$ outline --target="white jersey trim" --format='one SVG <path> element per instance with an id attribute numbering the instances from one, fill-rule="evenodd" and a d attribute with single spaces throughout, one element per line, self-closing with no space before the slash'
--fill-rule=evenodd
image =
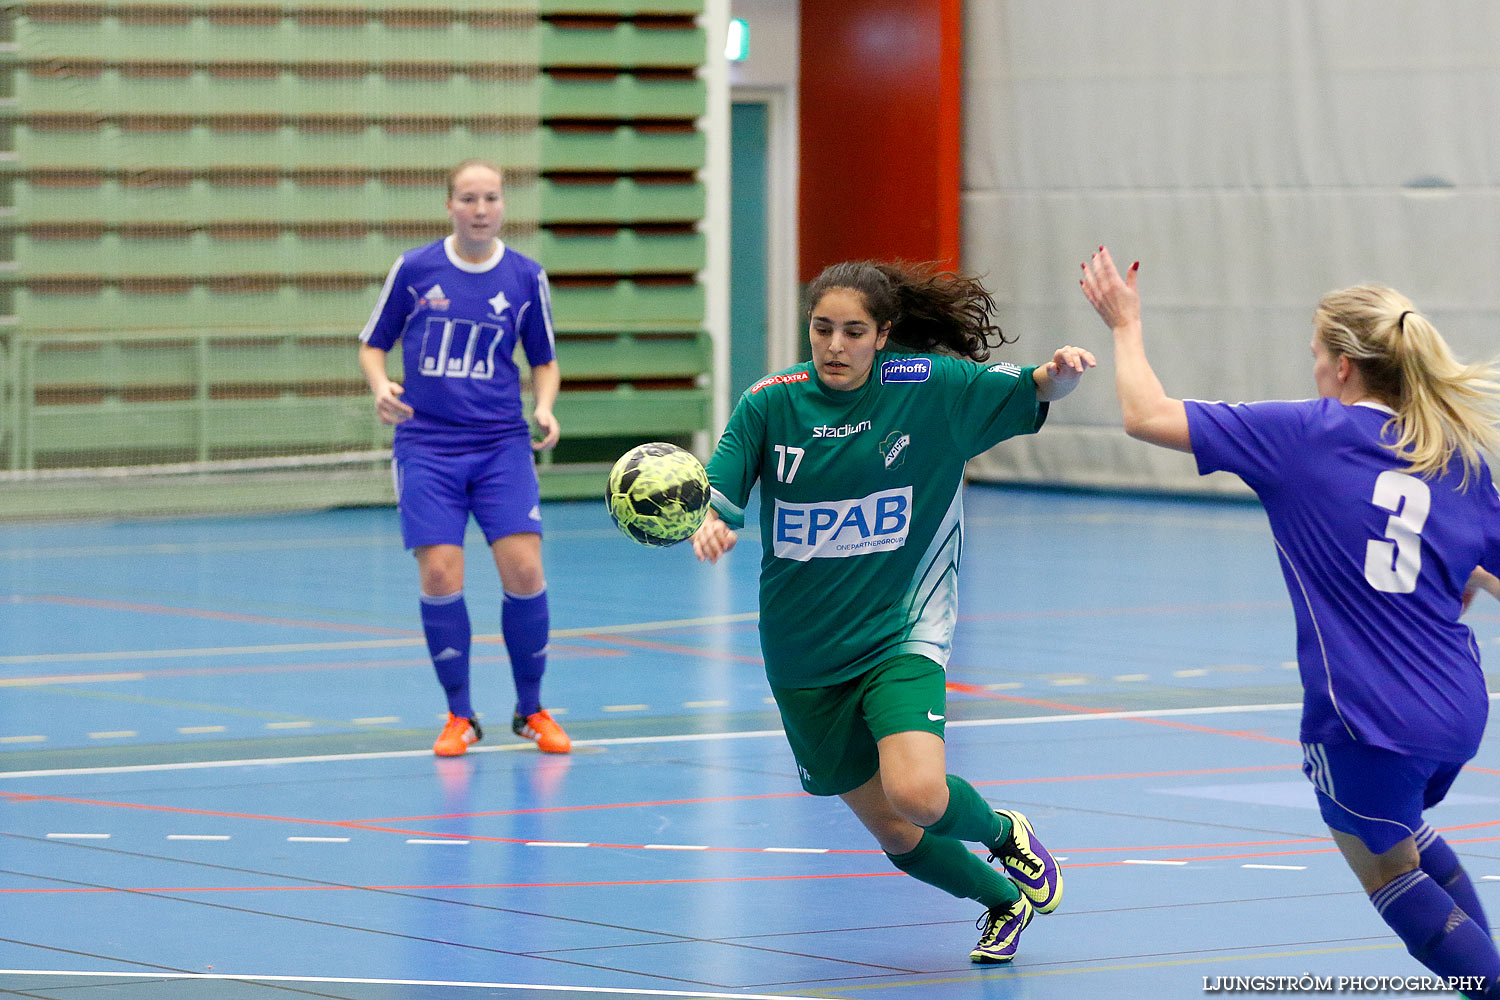
<path id="1" fill-rule="evenodd" d="M 898 648 L 903 652 L 914 652 L 927 656 L 945 667 L 950 657 L 957 619 L 959 566 L 962 549 L 962 490 L 960 486 L 918 565 L 906 603 L 912 624 L 908 637 Z"/>
<path id="2" fill-rule="evenodd" d="M 1331 704 L 1342 725 L 1353 740 L 1359 741 L 1359 738 L 1353 731 L 1341 711 L 1334 688 L 1328 656 L 1316 615 L 1301 576 L 1286 550 L 1273 535 L 1273 541 L 1296 581 L 1317 639 L 1325 673 L 1326 685 Z"/>
<path id="3" fill-rule="evenodd" d="M 552 316 L 552 309 L 549 279 L 544 269 L 538 272 L 537 276 L 539 297 L 543 321 L 549 343 L 552 347 L 555 356 L 555 339 Z"/>
<path id="4" fill-rule="evenodd" d="M 456 251 L 456 237 L 451 234 L 443 239 L 443 248 L 449 263 L 459 270 L 469 273 L 484 273 L 494 268 L 503 257 L 506 251 L 506 246 L 502 241 L 496 240 L 496 249 L 486 261 L 475 264 L 467 261 L 460 257 Z"/>
<path id="5" fill-rule="evenodd" d="M 382 314 L 391 291 L 394 286 L 397 274 L 404 261 L 404 255 L 397 258 L 390 270 L 374 308 L 359 336 L 360 343 L 367 343 Z"/>
<path id="6" fill-rule="evenodd" d="M 717 510 L 730 516 L 720 518 L 737 530 L 743 526 L 745 518 L 745 510 L 731 501 L 717 489 L 711 487 L 710 492 L 711 505 Z"/>

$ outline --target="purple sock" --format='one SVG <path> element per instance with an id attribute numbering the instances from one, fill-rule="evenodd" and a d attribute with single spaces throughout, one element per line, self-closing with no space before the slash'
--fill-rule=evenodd
<path id="1" fill-rule="evenodd" d="M 540 685 L 545 668 L 550 626 L 550 617 L 545 587 L 533 595 L 504 594 L 501 617 L 502 636 L 510 659 L 517 695 L 516 712 L 524 718 L 540 710 Z"/>
<path id="2" fill-rule="evenodd" d="M 1456 854 L 1441 836 L 1425 822 L 1415 834 L 1415 842 L 1420 852 L 1420 868 L 1431 878 L 1444 888 L 1465 913 L 1488 934 L 1490 930 L 1485 914 L 1474 887 Z"/>
<path id="3" fill-rule="evenodd" d="M 454 594 L 442 596 L 420 595 L 421 618 L 428 647 L 437 677 L 447 696 L 448 709 L 452 714 L 467 718 L 474 718 L 469 690 L 471 627 L 462 589 Z"/>
<path id="4" fill-rule="evenodd" d="M 1371 903 L 1407 946 L 1409 953 L 1430 970 L 1441 977 L 1483 976 L 1485 985 L 1493 990 L 1500 981 L 1500 955 L 1488 934 L 1456 904 L 1451 896 L 1422 870 L 1418 869 L 1400 876 L 1370 895 Z M 1475 995 L 1489 995 L 1483 991 L 1476 991 Z"/>

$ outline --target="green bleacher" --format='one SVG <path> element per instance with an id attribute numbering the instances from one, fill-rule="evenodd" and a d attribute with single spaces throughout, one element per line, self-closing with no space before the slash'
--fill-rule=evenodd
<path id="1" fill-rule="evenodd" d="M 356 339 L 395 255 L 448 232 L 440 199 L 448 166 L 479 154 L 507 169 L 506 243 L 541 260 L 551 277 L 563 389 L 557 407 L 565 441 L 541 464 L 545 497 L 598 496 L 606 462 L 640 439 L 683 441 L 710 427 L 710 357 L 702 290 L 705 140 L 695 123 L 704 113 L 702 0 L 535 0 L 498 7 L 434 0 L 403 0 L 399 8 L 336 0 L 305 5 L 189 0 L 161 2 L 55 0 L 6 6 L 0 64 L 0 448 L 0 517 L 390 502 L 389 472 L 374 461 L 291 485 L 295 469 L 254 481 L 209 473 L 170 484 L 119 479 L 115 488 L 80 488 L 59 471 L 200 462 L 279 463 L 283 457 L 363 453 L 388 446 L 391 431 L 377 423 L 356 360 Z"/>

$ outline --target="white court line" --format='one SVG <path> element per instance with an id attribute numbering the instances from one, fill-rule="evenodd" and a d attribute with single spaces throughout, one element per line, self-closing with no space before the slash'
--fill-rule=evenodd
<path id="1" fill-rule="evenodd" d="M 170 834 L 165 838 L 170 841 L 228 841 L 232 838 L 228 835 L 186 835 Z"/>
<path id="2" fill-rule="evenodd" d="M 52 839 L 100 840 L 109 839 L 111 835 L 107 833 L 59 833 L 47 833 L 45 838 Z"/>
<path id="3" fill-rule="evenodd" d="M 1174 860 L 1132 859 L 1126 859 L 1122 861 L 1123 864 L 1140 865 L 1171 866 L 1184 866 L 1188 864 L 1188 861 Z"/>
<path id="4" fill-rule="evenodd" d="M 587 842 L 526 842 L 526 846 L 560 847 L 583 848 L 593 846 Z"/>
<path id="5" fill-rule="evenodd" d="M 20 970 L 0 969 L 0 975 L 63 977 L 99 977 L 173 980 L 277 982 L 317 984 L 366 985 L 390 985 L 539 991 L 665 997 L 707 998 L 711 1000 L 820 1000 L 816 998 L 784 994 L 723 993 L 699 990 L 685 991 L 638 988 L 574 986 L 539 984 L 364 978 L 306 977 L 271 975 L 204 973 L 83 971 L 53 970 Z"/>
<path id="6" fill-rule="evenodd" d="M 643 849 L 662 850 L 703 851 L 709 850 L 707 845 L 687 845 L 665 844 L 648 844 L 643 845 Z"/>
<path id="7" fill-rule="evenodd" d="M 189 761 L 170 763 L 0 772 L 0 779 L 127 773 L 138 773 L 217 768 L 253 767 L 286 764 L 335 762 L 431 757 L 431 749 L 213 761 Z M 1219 706 L 1178 709 L 1145 710 L 949 721 L 948 728 L 1071 723 L 1133 719 L 1302 710 L 1301 703 Z M 572 741 L 574 747 L 643 745 L 783 737 L 783 729 L 608 738 Z M 469 747 L 468 754 L 534 750 L 535 745 L 528 741 L 498 745 Z"/>
<path id="8" fill-rule="evenodd" d="M 823 848 L 801 848 L 779 847 L 764 848 L 764 852 L 773 853 L 802 853 L 815 854 L 828 853 L 829 849 Z"/>
<path id="9" fill-rule="evenodd" d="M 1307 866 L 1289 865 L 1259 864 L 1246 863 L 1240 867 L 1247 869 L 1266 870 L 1303 871 L 1307 870 Z"/>
<path id="10" fill-rule="evenodd" d="M 469 840 L 455 839 L 431 839 L 409 838 L 404 843 L 411 845 L 455 845 L 462 846 L 471 844 Z"/>
<path id="11" fill-rule="evenodd" d="M 293 843 L 346 843 L 350 842 L 350 838 L 346 837 L 326 837 L 304 836 L 287 836 L 286 841 Z"/>

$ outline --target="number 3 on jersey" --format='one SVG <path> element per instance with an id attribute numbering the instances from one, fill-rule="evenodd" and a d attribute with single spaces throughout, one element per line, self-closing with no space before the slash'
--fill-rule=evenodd
<path id="1" fill-rule="evenodd" d="M 1430 511 L 1431 495 L 1428 485 L 1419 478 L 1397 471 L 1384 471 L 1377 478 L 1372 500 L 1377 507 L 1394 512 L 1387 520 L 1385 531 L 1386 540 L 1367 541 L 1364 574 L 1367 581 L 1374 589 L 1387 593 L 1410 593 L 1414 591 L 1421 565 L 1420 534 Z"/>
<path id="2" fill-rule="evenodd" d="M 789 483 L 794 479 L 805 453 L 805 449 L 796 447 L 777 444 L 773 447 L 777 454 L 777 467 L 776 474 L 778 482 Z M 791 458 L 790 468 L 787 468 L 787 458 L 789 454 Z"/>

